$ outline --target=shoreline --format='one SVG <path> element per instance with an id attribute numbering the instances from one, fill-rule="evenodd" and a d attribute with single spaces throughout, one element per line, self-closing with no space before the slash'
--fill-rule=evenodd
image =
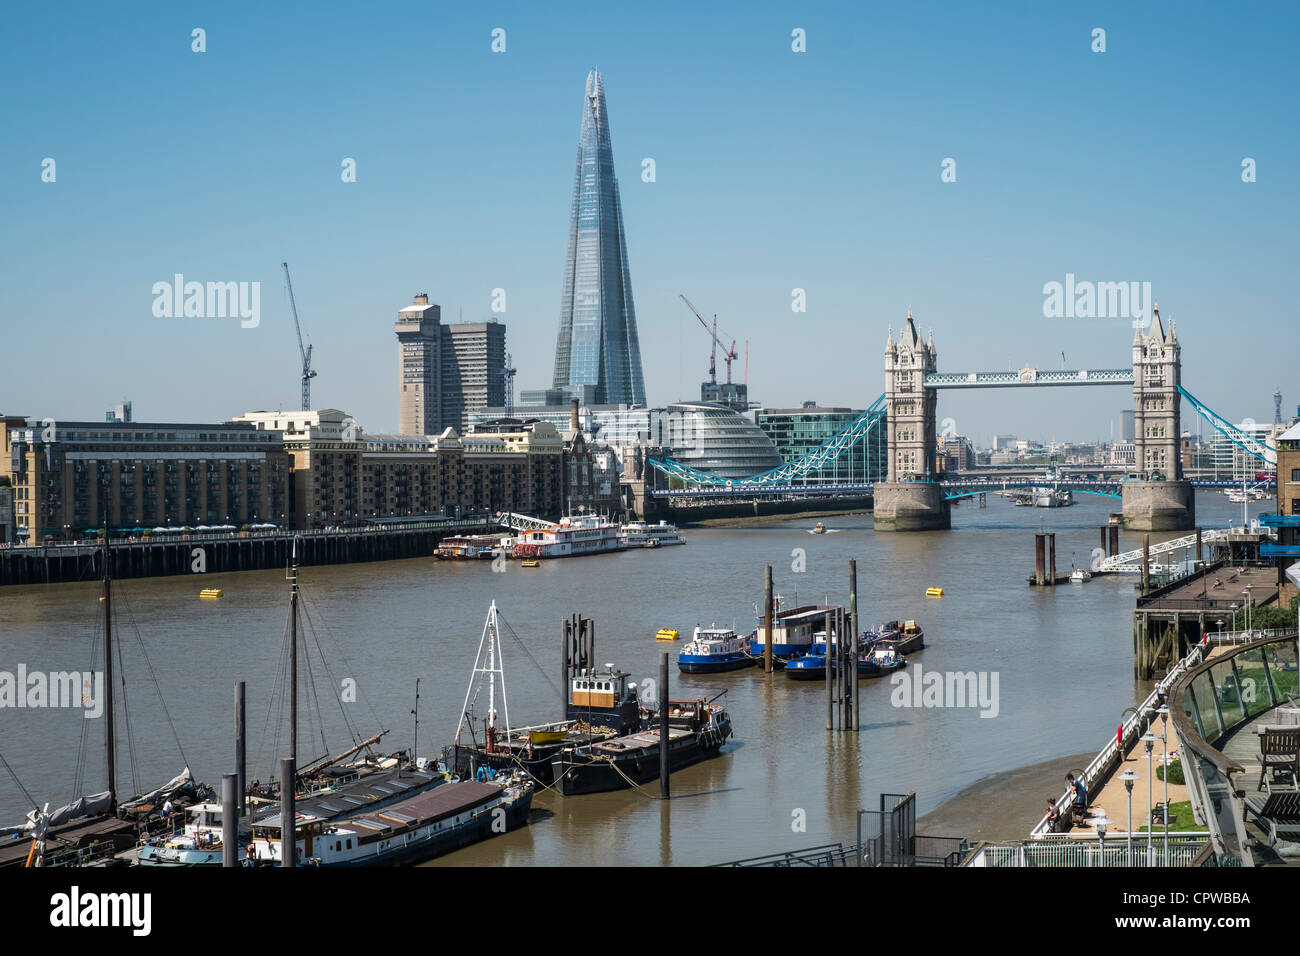
<path id="1" fill-rule="evenodd" d="M 1065 774 L 1073 769 L 1083 769 L 1095 756 L 1094 752 L 1079 755 L 1065 756 L 985 776 L 916 820 L 917 834 L 925 835 L 965 837 L 972 846 L 980 842 L 1018 842 L 1028 839 L 1030 831 L 1043 815 L 1047 798 L 1059 796 L 1065 785 Z"/>

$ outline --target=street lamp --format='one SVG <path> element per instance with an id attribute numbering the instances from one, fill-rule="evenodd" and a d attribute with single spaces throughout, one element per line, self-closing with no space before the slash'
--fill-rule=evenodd
<path id="1" fill-rule="evenodd" d="M 1148 810 L 1146 815 L 1148 835 L 1147 858 L 1147 866 L 1152 865 L 1151 860 L 1153 829 L 1152 831 L 1153 771 L 1152 767 L 1153 745 L 1157 738 L 1149 730 L 1139 739 L 1143 742 L 1148 764 Z"/>
<path id="2" fill-rule="evenodd" d="M 1230 605 L 1230 610 L 1232 614 L 1232 619 L 1231 632 L 1235 634 L 1236 632 L 1236 623 L 1235 616 L 1238 605 L 1234 603 Z M 1235 637 L 1234 642 L 1235 644 Z"/>
<path id="3" fill-rule="evenodd" d="M 1104 842 L 1108 827 L 1111 822 L 1107 817 L 1104 809 L 1101 809 L 1099 817 L 1093 817 L 1091 821 L 1092 825 L 1096 828 L 1099 840 L 1099 855 L 1100 859 L 1099 866 L 1105 866 L 1104 847 Z"/>
<path id="4" fill-rule="evenodd" d="M 1160 738 L 1162 742 L 1162 774 L 1164 789 L 1164 803 L 1163 820 L 1164 837 L 1163 866 L 1169 866 L 1169 849 L 1168 844 L 1169 828 L 1168 778 L 1170 773 L 1167 755 L 1167 723 L 1170 711 L 1167 705 L 1163 705 L 1155 711 L 1161 716 L 1162 724 L 1162 734 Z"/>
<path id="5" fill-rule="evenodd" d="M 1126 837 L 1126 865 L 1132 866 L 1132 794 L 1134 782 L 1138 779 L 1131 769 L 1127 769 L 1117 778 L 1123 781 L 1127 793 L 1128 821 Z"/>

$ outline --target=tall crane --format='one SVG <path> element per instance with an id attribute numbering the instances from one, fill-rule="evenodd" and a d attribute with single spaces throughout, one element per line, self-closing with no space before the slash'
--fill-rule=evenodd
<path id="1" fill-rule="evenodd" d="M 302 364 L 301 369 L 301 393 L 302 409 L 307 410 L 311 409 L 310 398 L 310 380 L 318 374 L 311 367 L 311 358 L 313 346 L 309 344 L 304 348 L 302 334 L 287 263 L 282 262 L 291 309 L 293 314 Z"/>
<path id="2" fill-rule="evenodd" d="M 728 347 L 718 335 L 716 315 L 714 315 L 712 328 L 685 295 L 681 293 L 680 297 L 694 314 L 712 338 L 709 375 L 711 384 L 716 384 L 716 352 L 718 346 L 722 346 L 724 351 L 724 359 L 727 369 L 727 384 L 731 384 L 731 363 L 739 357 L 735 347 L 737 343 L 734 339 Z"/>
<path id="3" fill-rule="evenodd" d="M 513 417 L 513 399 L 514 391 L 513 384 L 517 369 L 513 367 L 511 354 L 507 353 L 505 359 L 505 366 L 496 372 L 504 377 L 505 393 L 505 417 Z"/>

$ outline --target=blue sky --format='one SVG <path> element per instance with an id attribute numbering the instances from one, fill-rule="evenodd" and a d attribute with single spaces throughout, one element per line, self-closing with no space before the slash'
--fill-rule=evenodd
<path id="1" fill-rule="evenodd" d="M 142 420 L 206 420 L 298 403 L 298 356 L 278 263 L 289 261 L 300 313 L 315 351 L 314 405 L 346 408 L 370 431 L 397 426 L 395 312 L 425 290 L 451 321 L 489 316 L 493 288 L 506 289 L 508 340 L 522 389 L 549 386 L 585 74 L 595 64 L 604 76 L 650 403 L 696 396 L 708 362 L 708 338 L 677 296 L 682 293 L 748 346 L 751 396 L 776 407 L 808 400 L 863 408 L 881 391 L 884 336 L 912 308 L 947 371 L 1061 366 L 1124 367 L 1133 330 L 1126 319 L 1045 319 L 1042 286 L 1071 274 L 1094 281 L 1147 281 L 1184 342 L 1184 385 L 1229 418 L 1271 419 L 1274 388 L 1298 404 L 1295 227 L 1300 206 L 1295 6 L 1256 4 L 1239 11 L 1203 4 L 753 4 L 551 5 L 159 4 L 13 8 L 0 41 L 4 145 L 0 152 L 0 268 L 5 361 L 0 412 L 83 420 L 128 397 Z M 1104 438 L 1131 397 L 1123 388 L 941 395 L 939 414 L 973 437 Z M 262 282 L 261 325 L 247 330 L 233 319 L 155 318 L 151 287 L 179 272 L 191 280 Z M 791 289 L 806 289 L 807 313 L 791 312 Z M 357 182 L 340 181 L 343 158 L 357 160 Z M 192 28 L 206 29 L 206 53 L 191 52 Z M 1258 181 L 1241 182 L 1242 158 L 1256 160 Z M 793 28 L 807 31 L 807 53 L 791 52 Z M 1106 53 L 1091 52 L 1093 27 L 1106 29 Z M 941 161 L 956 160 L 957 182 L 940 182 Z M 655 159 L 657 181 L 641 182 L 642 158 Z M 494 27 L 506 29 L 506 53 L 491 52 Z M 56 182 L 41 182 L 43 158 L 56 160 Z"/>

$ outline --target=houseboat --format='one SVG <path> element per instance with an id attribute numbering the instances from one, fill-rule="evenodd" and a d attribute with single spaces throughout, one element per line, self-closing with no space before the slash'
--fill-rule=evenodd
<path id="1" fill-rule="evenodd" d="M 492 534 L 457 536 L 445 538 L 440 541 L 437 548 L 437 557 L 441 560 L 484 560 L 493 558 L 512 539 Z"/>
<path id="2" fill-rule="evenodd" d="M 532 782 L 521 772 L 491 780 L 450 783 L 387 807 L 383 812 L 368 813 L 334 821 L 306 813 L 297 813 L 294 826 L 299 864 L 327 867 L 388 866 L 417 863 L 527 824 L 533 791 Z M 250 864 L 257 865 L 281 865 L 283 837 L 281 821 L 270 819 L 253 824 Z"/>
<path id="3" fill-rule="evenodd" d="M 185 808 L 185 822 L 179 831 L 142 839 L 138 848 L 138 864 L 142 866 L 221 866 L 223 861 L 224 843 L 221 803 L 204 802 Z M 236 860 L 244 860 L 247 848 L 241 842 L 236 848 Z"/>
<path id="4" fill-rule="evenodd" d="M 891 621 L 863 634 L 863 643 L 867 646 L 891 644 L 899 654 L 905 655 L 917 652 L 924 648 L 924 631 L 915 619 L 902 622 Z"/>
<path id="5" fill-rule="evenodd" d="M 826 605 L 806 605 L 787 610 L 777 610 L 773 617 L 772 652 L 775 660 L 782 666 L 788 661 L 810 652 L 815 641 L 815 634 L 825 628 L 828 616 L 838 611 L 840 606 Z M 765 622 L 760 614 L 755 632 L 749 636 L 749 651 L 751 655 L 761 657 L 765 647 Z"/>

